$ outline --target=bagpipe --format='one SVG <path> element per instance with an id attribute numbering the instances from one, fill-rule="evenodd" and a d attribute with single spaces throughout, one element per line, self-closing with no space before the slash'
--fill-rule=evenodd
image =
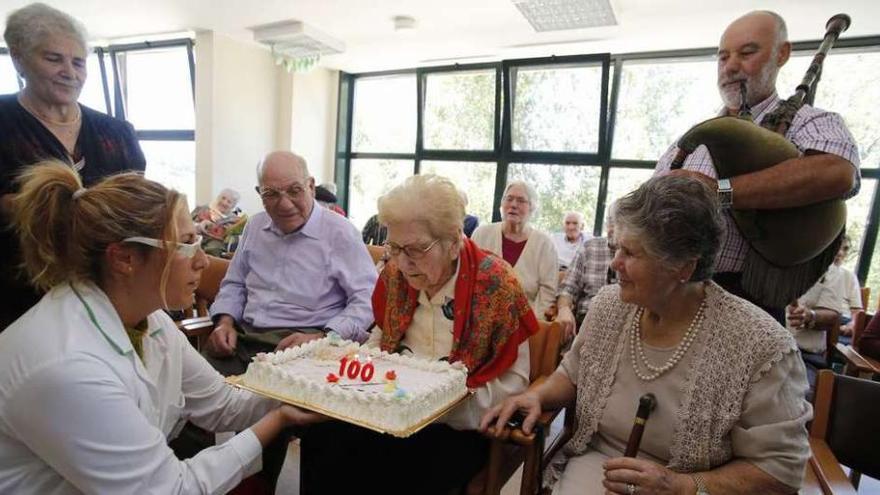
<path id="1" fill-rule="evenodd" d="M 742 287 L 754 300 L 765 306 L 782 307 L 803 294 L 826 272 L 840 246 L 846 225 L 846 208 L 843 199 L 833 199 L 798 207 L 764 210 L 731 209 L 731 214 L 739 230 L 749 245 L 743 268 Z M 824 59 L 839 36 L 850 24 L 849 15 L 837 14 L 826 23 L 826 34 L 803 79 L 792 96 L 784 101 L 759 124 L 752 121 L 746 100 L 745 80 L 741 84 L 742 101 L 739 115 L 713 118 L 691 128 L 678 142 L 679 151 L 672 164 L 671 169 L 680 169 L 686 158 L 701 145 L 706 145 L 720 180 L 761 170 L 799 156 L 799 150 L 785 136 L 795 116 L 805 102 L 811 102 L 820 77 Z"/>

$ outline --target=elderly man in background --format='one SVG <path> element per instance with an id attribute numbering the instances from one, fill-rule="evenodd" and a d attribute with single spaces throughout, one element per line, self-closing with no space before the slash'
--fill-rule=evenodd
<path id="1" fill-rule="evenodd" d="M 583 232 L 585 221 L 583 214 L 575 211 L 571 211 L 565 214 L 563 225 L 563 232 L 553 233 L 552 237 L 558 256 L 560 270 L 567 270 L 571 265 L 576 252 L 589 237 Z"/>
<path id="2" fill-rule="evenodd" d="M 254 215 L 247 225 L 237 250 L 211 309 L 215 325 L 206 349 L 213 365 L 223 374 L 241 374 L 256 353 L 286 348 L 322 337 L 332 329 L 344 338 L 361 342 L 366 340 L 372 319 L 370 298 L 377 279 L 377 273 L 357 231 L 346 218 L 314 205 L 315 185 L 303 158 L 290 152 L 277 151 L 267 155 L 258 166 L 259 192 L 266 211 Z"/>
<path id="3" fill-rule="evenodd" d="M 617 277 L 611 266 L 614 255 L 614 247 L 612 239 L 614 234 L 614 205 L 608 211 L 605 223 L 607 233 L 606 237 L 597 237 L 586 240 L 576 252 L 564 279 L 561 281 L 557 298 L 557 306 L 558 312 L 556 319 L 562 326 L 564 336 L 568 341 L 576 334 L 587 313 L 592 298 L 606 285 L 616 283 Z"/>
<path id="4" fill-rule="evenodd" d="M 859 156 L 857 147 L 842 118 L 836 114 L 805 105 L 796 113 L 785 137 L 798 147 L 801 155 L 765 169 L 720 180 L 707 148 L 702 145 L 685 160 L 682 169 L 672 173 L 693 176 L 704 181 L 718 193 L 722 205 L 727 211 L 724 218 L 726 228 L 715 270 L 714 280 L 730 292 L 749 299 L 741 287 L 744 260 L 749 247 L 733 220 L 729 210 L 773 209 L 796 207 L 836 198 L 850 198 L 859 190 Z M 768 11 L 753 11 L 735 20 L 723 33 L 718 49 L 717 83 L 724 106 L 721 115 L 736 115 L 741 104 L 740 83 L 745 80 L 748 103 L 755 122 L 759 123 L 783 102 L 776 93 L 776 79 L 780 68 L 788 61 L 791 51 L 784 20 L 778 14 Z M 667 172 L 679 148 L 673 144 L 658 162 L 654 173 Z M 784 308 L 765 308 L 782 322 Z"/>

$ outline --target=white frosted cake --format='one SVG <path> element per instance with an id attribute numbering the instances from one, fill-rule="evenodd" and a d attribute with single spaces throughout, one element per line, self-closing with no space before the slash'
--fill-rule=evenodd
<path id="1" fill-rule="evenodd" d="M 408 436 L 432 418 L 466 395 L 467 368 L 458 363 L 452 364 L 389 353 L 341 339 L 334 335 L 318 340 L 314 340 L 298 347 L 256 356 L 240 380 L 247 388 L 351 422 L 399 436 Z"/>

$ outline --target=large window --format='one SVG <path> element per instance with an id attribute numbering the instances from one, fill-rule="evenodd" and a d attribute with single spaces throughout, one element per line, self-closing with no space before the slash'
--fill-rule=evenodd
<path id="1" fill-rule="evenodd" d="M 338 150 L 342 196 L 349 194 L 349 214 L 364 221 L 374 211 L 376 197 L 411 173 L 434 173 L 450 177 L 470 198 L 469 210 L 485 222 L 497 217 L 504 184 L 513 179 L 525 180 L 536 188 L 541 206 L 531 222 L 545 231 L 560 231 L 564 212 L 574 210 L 585 213 L 589 230 L 601 235 L 608 206 L 652 176 L 656 161 L 691 125 L 716 115 L 722 106 L 717 93 L 715 48 L 650 54 L 596 55 L 503 61 L 498 63 L 419 69 L 377 74 L 344 75 L 340 88 L 351 88 L 340 100 L 352 99 L 349 108 L 340 108 L 340 134 L 351 138 L 342 140 Z M 841 114 L 859 145 L 863 180 L 859 194 L 848 201 L 848 232 L 860 252 L 846 262 L 876 294 L 880 294 L 880 268 L 872 261 L 880 217 L 880 198 L 876 193 L 880 176 L 880 120 L 872 114 L 880 95 L 880 72 L 871 69 L 880 65 L 880 38 L 842 39 L 826 61 L 814 104 Z M 793 93 L 820 42 L 797 43 L 792 58 L 779 74 L 777 88 L 784 99 Z M 395 159 L 402 162 L 389 174 L 388 167 Z"/>
<path id="2" fill-rule="evenodd" d="M 428 74 L 425 79 L 424 134 L 424 149 L 465 150 L 492 150 L 494 146 L 495 98 L 495 87 L 496 75 L 494 70 L 479 70 L 481 71 Z"/>
<path id="3" fill-rule="evenodd" d="M 457 67 L 419 69 L 393 73 L 344 75 L 340 88 L 352 88 L 350 93 L 341 95 L 342 147 L 337 150 L 345 168 L 338 176 L 348 178 L 340 194 L 357 226 L 375 212 L 375 203 L 379 196 L 412 173 L 431 173 L 449 177 L 469 197 L 468 212 L 478 216 L 483 224 L 499 217 L 500 195 L 506 182 L 517 177 L 529 181 L 538 189 L 543 207 L 533 220 L 542 229 L 561 230 L 561 219 L 554 218 L 570 210 L 582 211 L 593 221 L 602 170 L 597 164 L 605 151 L 604 136 L 607 123 L 607 80 L 611 59 L 605 55 L 522 60 Z M 510 95 L 509 101 L 501 97 L 502 93 Z"/>
<path id="4" fill-rule="evenodd" d="M 481 224 L 491 222 L 493 209 L 493 194 L 497 165 L 493 162 L 458 162 L 436 161 L 422 161 L 421 166 L 421 173 L 429 173 L 446 177 L 453 181 L 466 195 L 468 201 L 467 213 L 477 216 Z"/>
<path id="5" fill-rule="evenodd" d="M 104 74 L 101 69 L 101 64 L 102 58 L 105 64 L 105 67 L 109 67 L 109 58 L 101 51 L 89 55 L 87 59 L 87 75 L 86 80 L 80 95 L 79 102 L 84 105 L 104 113 L 111 114 L 112 106 L 108 110 L 107 103 L 112 100 L 105 94 L 104 87 Z M 112 77 L 112 71 L 105 71 L 108 77 Z M 113 83 L 109 82 L 108 88 L 113 88 Z"/>
<path id="6" fill-rule="evenodd" d="M 511 164 L 508 176 L 511 180 L 521 180 L 535 187 L 538 198 L 538 212 L 532 216 L 530 221 L 533 226 L 546 232 L 562 231 L 564 215 L 570 211 L 577 211 L 582 213 L 588 226 L 594 225 L 600 178 L 601 168 L 588 166 L 569 166 L 534 164 Z"/>
<path id="7" fill-rule="evenodd" d="M 370 217 L 377 213 L 377 199 L 383 194 L 412 174 L 414 162 L 405 160 L 375 159 L 358 159 L 352 161 L 351 172 L 351 197 L 348 210 L 350 219 L 355 226 L 362 229 Z"/>
<path id="8" fill-rule="evenodd" d="M 15 69 L 10 56 L 5 51 L 0 53 L 0 94 L 8 94 L 17 92 L 19 88 Z"/>
<path id="9" fill-rule="evenodd" d="M 138 47 L 117 50 L 111 47 L 109 53 L 115 60 L 116 73 L 119 79 L 113 99 L 116 103 L 115 113 L 129 121 L 135 128 L 147 161 L 146 176 L 186 194 L 191 204 L 195 199 L 195 149 L 194 136 L 195 118 L 193 94 L 192 68 L 190 64 L 191 45 L 177 43 L 158 47 Z"/>
<path id="10" fill-rule="evenodd" d="M 358 81 L 355 90 L 354 122 L 353 126 L 354 134 L 352 150 L 356 152 L 374 152 L 413 153 L 415 149 L 416 123 L 416 103 L 413 97 L 416 89 L 415 74 L 367 78 Z"/>
<path id="11" fill-rule="evenodd" d="M 715 60 L 685 59 L 666 61 L 625 61 L 622 66 L 612 158 L 656 161 L 676 139 L 696 123 L 714 116 L 719 108 L 715 77 Z"/>
<path id="12" fill-rule="evenodd" d="M 596 63 L 578 66 L 562 66 L 554 65 L 516 68 L 510 71 L 513 104 L 512 115 L 513 129 L 512 133 L 513 149 L 517 151 L 540 151 L 598 153 L 600 133 L 602 66 Z"/>

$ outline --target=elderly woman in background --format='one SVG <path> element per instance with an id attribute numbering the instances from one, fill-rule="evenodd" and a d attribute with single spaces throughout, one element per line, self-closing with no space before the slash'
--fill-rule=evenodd
<path id="1" fill-rule="evenodd" d="M 469 371 L 467 385 L 474 393 L 448 415 L 409 438 L 400 439 L 334 421 L 312 427 L 303 439 L 303 486 L 307 493 L 349 493 L 355 490 L 366 493 L 446 493 L 465 484 L 485 463 L 488 450 L 487 440 L 475 430 L 484 412 L 511 394 L 522 392 L 528 386 L 529 368 L 528 337 L 537 331 L 537 321 L 511 267 L 463 236 L 462 223 L 465 214 L 463 199 L 449 179 L 428 174 L 412 176 L 378 200 L 380 222 L 388 227 L 387 249 L 391 257 L 381 274 L 372 299 L 376 325 L 367 343 L 386 351 L 410 354 L 429 360 L 445 360 L 464 363 Z"/>
<path id="2" fill-rule="evenodd" d="M 108 175 L 126 170 L 144 171 L 145 161 L 132 127 L 126 123 L 76 103 L 86 79 L 87 36 L 83 25 L 66 14 L 42 3 L 35 3 L 12 12 L 7 19 L 4 37 L 16 70 L 26 82 L 25 88 L 16 94 L 0 96 L 0 215 L 8 219 L 10 212 L 10 199 L 15 190 L 15 178 L 24 166 L 49 158 L 60 160 L 77 170 L 85 184 L 89 185 Z M 6 300 L 0 308 L 0 331 L 40 299 L 38 292 L 25 282 L 17 269 L 20 253 L 14 237 L 7 228 L 0 228 L 0 248 L 4 261 L 0 270 L 0 292 L 18 296 Z"/>
<path id="3" fill-rule="evenodd" d="M 517 409 L 526 415 L 523 428 L 529 432 L 542 408 L 560 407 L 576 400 L 577 430 L 548 471 L 547 481 L 557 480 L 554 494 L 596 493 L 631 494 L 757 493 L 766 494 L 794 493 L 800 487 L 810 449 L 804 424 L 811 418 L 811 408 L 804 398 L 807 386 L 805 371 L 792 336 L 760 308 L 723 290 L 710 279 L 722 232 L 721 215 L 715 193 L 697 179 L 661 175 L 646 182 L 637 190 L 617 202 L 615 225 L 616 253 L 612 265 L 619 278 L 618 285 L 605 287 L 594 298 L 581 331 L 557 371 L 543 384 L 492 409 L 483 419 L 483 428 L 502 426 Z M 657 404 L 645 428 L 638 458 L 622 457 L 639 399 L 646 392 L 655 395 Z"/>
<path id="4" fill-rule="evenodd" d="M 317 415 L 228 387 L 220 376 L 192 346 L 162 309 L 179 309 L 192 304 L 192 295 L 207 262 L 182 195 L 136 173 L 114 175 L 85 190 L 75 171 L 59 161 L 33 166 L 22 177 L 21 192 L 15 199 L 14 222 L 21 239 L 27 271 L 35 285 L 49 292 L 0 336 L 0 484 L 0 493 L 33 494 L 59 493 L 168 494 L 225 493 L 258 467 L 260 450 L 285 427 L 318 419 Z M 225 443 L 200 452 L 185 461 L 178 460 L 167 444 L 188 420 L 209 431 L 243 431 Z"/>
<path id="5" fill-rule="evenodd" d="M 222 190 L 215 199 L 208 205 L 199 206 L 192 211 L 191 215 L 199 234 L 203 237 L 202 246 L 204 251 L 208 254 L 219 256 L 227 249 L 227 233 L 243 219 L 235 208 L 240 198 L 240 194 L 235 190 L 227 188 Z"/>
<path id="6" fill-rule="evenodd" d="M 471 237 L 479 246 L 504 258 L 514 269 L 535 313 L 540 316 L 554 303 L 558 284 L 558 259 L 556 249 L 550 236 L 529 226 L 529 219 L 538 211 L 538 198 L 533 186 L 521 181 L 509 182 L 505 189 L 500 209 L 502 221 L 478 227 Z"/>

